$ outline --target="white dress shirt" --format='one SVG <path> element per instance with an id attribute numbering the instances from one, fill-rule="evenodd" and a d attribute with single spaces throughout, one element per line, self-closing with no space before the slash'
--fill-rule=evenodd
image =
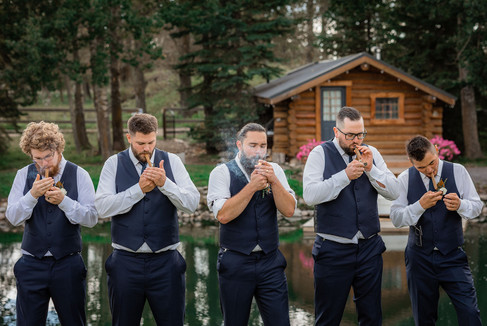
<path id="1" fill-rule="evenodd" d="M 479 216 L 481 212 L 483 205 L 467 170 L 460 164 L 453 163 L 454 178 L 461 202 L 457 212 L 463 219 L 471 219 Z M 390 217 L 394 226 L 399 227 L 416 225 L 419 219 L 425 211 L 420 204 L 419 200 L 412 204 L 408 205 L 407 193 L 408 195 L 409 170 L 404 170 L 398 178 L 400 186 L 400 196 L 392 203 Z M 440 180 L 443 166 L 443 161 L 439 159 L 438 171 L 435 177 L 437 184 Z M 426 189 L 428 189 L 430 178 L 422 173 L 420 174 Z M 448 179 L 445 186 L 448 192 Z"/>
<path id="2" fill-rule="evenodd" d="M 213 170 L 210 174 L 208 186 L 207 203 L 210 210 L 213 211 L 215 218 L 217 217 L 219 211 L 228 199 L 232 197 L 230 191 L 230 173 L 226 164 L 221 164 L 213 169 Z M 296 207 L 297 203 L 294 192 L 290 187 L 283 169 L 277 164 L 272 162 L 268 162 L 272 165 L 275 174 L 279 181 L 286 190 L 293 195 Z M 240 163 L 239 154 L 235 158 L 237 164 L 242 172 L 246 177 L 248 182 L 250 182 L 250 177 Z"/>
<path id="3" fill-rule="evenodd" d="M 77 173 L 78 200 L 76 201 L 66 196 L 58 206 L 63 211 L 70 223 L 77 224 L 87 227 L 93 227 L 98 222 L 98 215 L 95 208 L 94 203 L 95 192 L 93 183 L 87 171 L 78 166 Z M 9 195 L 6 216 L 12 225 L 17 226 L 31 218 L 33 210 L 39 200 L 34 198 L 29 191 L 24 195 L 23 193 L 27 177 L 28 169 L 28 165 L 20 170 L 18 170 Z M 62 157 L 59 167 L 59 171 L 54 177 L 54 183 L 59 182 L 66 166 L 66 159 Z M 52 255 L 49 251 L 46 256 Z M 22 253 L 30 254 L 24 251 Z"/>
<path id="4" fill-rule="evenodd" d="M 303 198 L 308 205 L 316 205 L 335 200 L 343 189 L 348 186 L 351 182 L 346 174 L 345 169 L 333 175 L 324 181 L 323 174 L 325 167 L 325 160 L 323 148 L 320 144 L 314 148 L 309 155 L 305 167 L 303 175 Z M 399 186 L 398 181 L 394 174 L 388 169 L 386 164 L 380 153 L 375 147 L 368 145 L 372 153 L 374 162 L 370 171 L 365 173 L 371 184 L 378 193 L 388 200 L 395 200 L 399 195 Z M 363 239 L 360 229 L 355 236 L 351 239 L 336 236 L 336 235 L 317 233 L 325 239 L 341 243 L 358 243 L 358 239 Z M 333 143 L 342 157 L 347 166 L 349 163 L 349 157 L 340 146 L 337 139 L 333 138 Z M 382 188 L 377 182 L 383 184 L 386 188 Z"/>
<path id="5" fill-rule="evenodd" d="M 95 206 L 101 218 L 107 218 L 126 213 L 131 210 L 133 206 L 145 197 L 138 183 L 129 188 L 124 191 L 117 193 L 115 182 L 118 162 L 117 153 L 108 158 L 103 167 L 96 193 L 95 200 Z M 172 153 L 168 153 L 168 156 L 175 182 L 166 177 L 165 185 L 156 188 L 166 196 L 177 209 L 187 213 L 193 213 L 199 204 L 200 194 L 190 177 L 184 165 L 179 157 Z M 131 149 L 128 149 L 129 156 L 139 175 L 141 175 L 142 165 L 134 155 Z M 145 242 L 136 252 L 144 253 L 153 252 Z M 174 250 L 179 246 L 179 242 L 157 251 Z M 129 251 L 133 251 L 128 248 L 112 243 L 113 248 Z M 154 162 L 154 152 L 150 160 Z"/>

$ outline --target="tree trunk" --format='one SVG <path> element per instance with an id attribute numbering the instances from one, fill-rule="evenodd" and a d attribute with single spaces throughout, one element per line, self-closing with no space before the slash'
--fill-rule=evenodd
<path id="1" fill-rule="evenodd" d="M 482 151 L 480 145 L 478 134 L 477 115 L 476 111 L 475 94 L 474 89 L 472 85 L 466 84 L 461 90 L 460 96 L 461 100 L 462 122 L 465 150 L 464 155 L 470 159 L 474 159 L 483 157 Z M 459 72 L 460 81 L 465 83 L 468 79 L 468 71 L 466 67 L 462 67 L 460 63 Z"/>
<path id="2" fill-rule="evenodd" d="M 90 53 L 91 57 L 90 62 L 92 69 L 93 99 L 97 120 L 98 139 L 99 151 L 103 158 L 107 160 L 111 153 L 109 113 L 109 107 L 107 103 L 107 99 L 106 90 L 102 83 L 103 79 L 99 70 L 99 64 L 97 61 L 97 51 L 101 40 L 95 39 L 90 44 Z"/>
<path id="3" fill-rule="evenodd" d="M 110 134 L 109 113 L 109 107 L 107 101 L 106 89 L 101 86 L 95 85 L 93 88 L 94 104 L 96 112 L 97 119 L 98 133 L 98 137 L 100 153 L 105 161 L 111 154 Z"/>
<path id="4" fill-rule="evenodd" d="M 92 98 L 90 86 L 90 84 L 89 80 L 85 80 L 83 83 L 84 89 L 84 94 L 86 97 L 87 98 L 91 100 Z M 88 79 L 87 77 L 86 79 Z"/>
<path id="5" fill-rule="evenodd" d="M 76 150 L 79 154 L 81 151 L 81 145 L 78 137 L 77 128 L 75 117 L 75 112 L 74 103 L 71 92 L 71 82 L 68 76 L 66 75 L 65 74 L 64 79 L 66 90 L 67 95 L 70 114 L 71 123 L 73 131 L 73 136 L 75 144 Z"/>
<path id="6" fill-rule="evenodd" d="M 180 107 L 189 107 L 189 98 L 191 95 L 191 88 L 192 84 L 191 80 L 191 76 L 189 72 L 180 69 L 178 71 L 180 82 L 179 92 L 180 94 Z M 182 43 L 180 47 L 180 56 L 188 54 L 190 51 L 190 36 L 191 35 L 187 34 L 182 37 Z"/>
<path id="7" fill-rule="evenodd" d="M 74 106 L 74 111 L 76 130 L 76 134 L 80 144 L 81 150 L 87 150 L 92 149 L 92 145 L 90 144 L 86 128 L 86 125 L 83 104 L 83 99 L 82 84 L 78 82 L 75 83 Z"/>
<path id="8" fill-rule="evenodd" d="M 307 63 L 310 63 L 314 61 L 314 53 L 315 49 L 313 45 L 315 40 L 314 30 L 313 29 L 314 25 L 315 9 L 314 0 L 307 0 L 306 5 L 307 25 L 306 32 L 307 44 L 308 42 L 306 49 L 306 57 Z"/>
<path id="9" fill-rule="evenodd" d="M 111 74 L 111 101 L 112 123 L 113 150 L 117 151 L 121 151 L 125 149 L 123 129 L 122 113 L 122 109 L 120 97 L 120 85 L 119 78 L 120 74 L 119 65 L 119 61 L 115 53 L 112 53 L 111 56 L 110 70 Z"/>
<path id="10" fill-rule="evenodd" d="M 137 109 L 142 109 L 143 112 L 147 112 L 146 103 L 146 98 L 145 91 L 147 86 L 147 82 L 145 79 L 144 73 L 140 63 L 138 66 L 134 67 L 135 82 L 134 86 L 136 106 Z"/>

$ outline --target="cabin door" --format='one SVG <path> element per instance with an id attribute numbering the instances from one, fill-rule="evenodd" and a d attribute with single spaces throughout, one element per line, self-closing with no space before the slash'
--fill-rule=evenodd
<path id="1" fill-rule="evenodd" d="M 331 140 L 334 136 L 333 126 L 335 127 L 336 116 L 339 111 L 342 107 L 346 105 L 346 87 L 333 87 L 321 87 L 321 141 Z"/>

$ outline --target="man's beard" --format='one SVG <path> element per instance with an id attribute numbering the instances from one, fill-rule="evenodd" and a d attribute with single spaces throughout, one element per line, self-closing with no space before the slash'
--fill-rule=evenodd
<path id="1" fill-rule="evenodd" d="M 40 167 L 36 162 L 36 166 L 37 170 L 42 177 L 45 177 L 45 173 L 47 169 L 48 171 L 48 176 L 53 178 L 58 174 L 60 169 L 60 165 L 61 157 L 60 158 L 56 165 L 49 168 L 44 168 Z"/>
<path id="2" fill-rule="evenodd" d="M 351 148 L 343 143 L 339 138 L 338 140 L 340 146 L 344 151 L 347 155 L 351 156 L 355 155 L 354 148 L 359 145 L 355 144 L 351 145 L 353 147 Z"/>
<path id="3" fill-rule="evenodd" d="M 137 153 L 133 147 L 131 145 L 131 149 L 135 157 L 138 161 L 147 163 L 147 159 L 146 159 L 145 155 L 148 155 L 150 158 L 152 155 L 152 153 L 150 152 L 141 152 Z"/>
<path id="4" fill-rule="evenodd" d="M 241 152 L 240 155 L 240 162 L 246 173 L 250 176 L 254 170 L 256 165 L 258 164 L 258 161 L 265 158 L 265 155 L 256 154 L 255 156 L 251 157 L 246 156 L 245 153 Z"/>

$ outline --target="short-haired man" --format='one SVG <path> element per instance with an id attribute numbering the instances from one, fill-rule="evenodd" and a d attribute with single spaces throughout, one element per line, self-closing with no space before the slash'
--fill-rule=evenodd
<path id="1" fill-rule="evenodd" d="M 410 230 L 405 256 L 408 287 L 416 325 L 435 325 L 438 315 L 439 286 L 443 288 L 450 298 L 456 310 L 459 325 L 481 325 L 480 315 L 473 281 L 466 254 L 462 249 L 463 241 L 462 218 L 468 220 L 479 216 L 483 206 L 468 172 L 462 165 L 441 160 L 435 147 L 428 139 L 422 136 L 415 136 L 406 144 L 406 152 L 413 166 L 399 175 L 400 195 L 391 208 L 391 220 L 396 227 L 409 226 Z"/>
<path id="2" fill-rule="evenodd" d="M 23 255 L 15 264 L 14 271 L 17 281 L 17 299 L 16 303 L 17 325 L 45 325 L 48 311 L 48 302 L 52 299 L 60 321 L 64 325 L 85 325 L 86 268 L 80 254 L 82 247 L 80 226 L 92 227 L 97 223 L 98 217 L 94 205 L 95 190 L 89 174 L 82 168 L 66 160 L 63 156 L 65 141 L 63 135 L 56 124 L 43 122 L 29 123 L 21 136 L 20 143 L 21 150 L 32 159 L 33 163 L 17 171 L 8 199 L 6 217 L 15 226 L 26 223 L 21 247 Z"/>
<path id="3" fill-rule="evenodd" d="M 359 111 L 351 107 L 343 107 L 337 115 L 336 124 L 334 128 L 335 138 L 316 147 L 311 152 L 306 163 L 303 176 L 304 200 L 310 205 L 316 205 L 315 229 L 317 234 L 312 252 L 314 258 L 315 300 L 315 325 L 339 325 L 351 287 L 354 291 L 354 297 L 360 325 L 380 325 L 382 321 L 381 302 L 381 284 L 383 263 L 381 254 L 385 251 L 385 245 L 378 233 L 380 229 L 377 201 L 378 193 L 390 201 L 398 197 L 398 182 L 393 173 L 388 170 L 386 164 L 377 149 L 372 146 L 362 144 L 367 133 L 364 127 L 364 121 Z"/>
<path id="4" fill-rule="evenodd" d="M 111 229 L 113 252 L 105 263 L 108 280 L 109 295 L 113 326 L 125 325 L 130 326 L 140 325 L 144 305 L 147 300 L 158 325 L 183 325 L 185 308 L 185 280 L 186 262 L 177 249 L 179 245 L 179 228 L 177 210 L 194 213 L 199 202 L 200 195 L 179 157 L 156 148 L 157 119 L 149 114 L 137 114 L 129 118 L 127 138 L 131 148 L 109 157 L 102 170 L 96 194 L 95 205 L 102 219 L 111 217 Z"/>
<path id="5" fill-rule="evenodd" d="M 234 160 L 216 167 L 210 174 L 207 201 L 210 208 L 220 223 L 220 248 L 217 265 L 219 280 L 220 300 L 225 326 L 247 326 L 253 297 L 256 299 L 264 325 L 289 325 L 288 291 L 285 273 L 286 261 L 279 249 L 277 214 L 277 209 L 285 216 L 289 217 L 293 215 L 296 204 L 294 193 L 289 186 L 284 171 L 277 164 L 266 162 L 267 146 L 267 136 L 265 128 L 255 123 L 246 124 L 238 133 L 236 145 L 239 151 Z"/>

